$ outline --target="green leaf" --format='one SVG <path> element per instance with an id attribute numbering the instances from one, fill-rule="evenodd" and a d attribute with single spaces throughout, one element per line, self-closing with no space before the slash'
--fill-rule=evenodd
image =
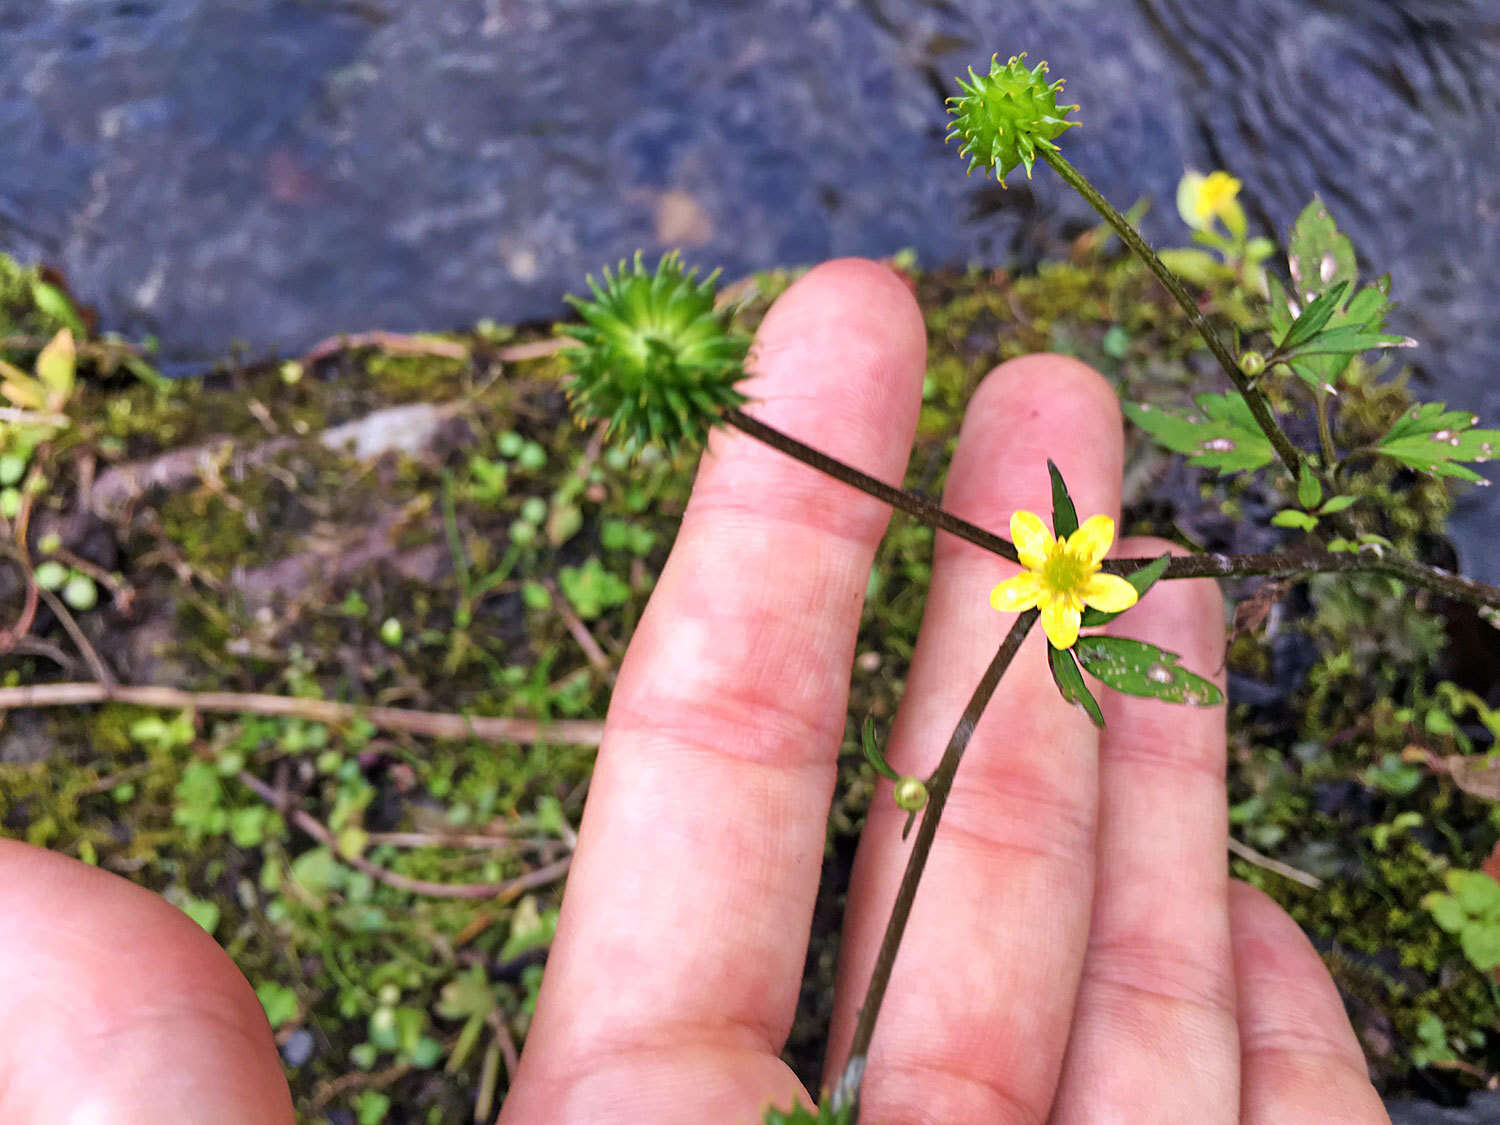
<path id="1" fill-rule="evenodd" d="M 1311 510 L 1317 507 L 1322 498 L 1322 485 L 1307 463 L 1303 462 L 1301 466 L 1297 488 L 1297 496 L 1298 502 L 1303 508 Z"/>
<path id="2" fill-rule="evenodd" d="M 1466 913 L 1477 916 L 1500 915 L 1500 884 L 1489 876 L 1479 871 L 1453 870 L 1448 873 L 1447 878 L 1449 889 Z"/>
<path id="3" fill-rule="evenodd" d="M 52 411 L 61 411 L 73 391 L 76 368 L 76 349 L 73 336 L 70 330 L 63 328 L 44 346 L 35 361 L 35 375 L 47 391 L 46 408 Z"/>
<path id="4" fill-rule="evenodd" d="M 297 996 L 294 990 L 275 981 L 265 981 L 256 987 L 255 991 L 273 1031 L 297 1018 L 299 1008 Z"/>
<path id="5" fill-rule="evenodd" d="M 1340 282 L 1353 284 L 1358 275 L 1357 261 L 1351 241 L 1341 233 L 1320 198 L 1315 197 L 1302 211 L 1295 222 L 1289 240 L 1289 268 L 1298 292 L 1304 301 Z"/>
<path id="6" fill-rule="evenodd" d="M 762 1125 L 853 1125 L 852 1102 L 837 1110 L 833 1108 L 830 1095 L 825 1092 L 820 1100 L 816 1115 L 799 1104 L 786 1111 L 780 1110 L 769 1104 L 763 1112 Z"/>
<path id="7" fill-rule="evenodd" d="M 1308 531 L 1316 527 L 1318 522 L 1317 517 L 1295 509 L 1283 509 L 1273 515 L 1270 522 L 1274 525 L 1280 527 L 1292 527 Z"/>
<path id="8" fill-rule="evenodd" d="M 1318 510 L 1320 514 L 1331 515 L 1345 510 L 1357 502 L 1359 497 L 1348 495 L 1340 495 L 1329 498 Z"/>
<path id="9" fill-rule="evenodd" d="M 1175 274 L 1201 288 L 1208 288 L 1222 282 L 1226 276 L 1233 276 L 1231 271 L 1213 255 L 1201 250 L 1186 248 L 1166 248 L 1158 252 L 1159 259 Z"/>
<path id="10" fill-rule="evenodd" d="M 321 898 L 331 889 L 343 882 L 345 871 L 336 861 L 332 850 L 327 847 L 317 847 L 301 854 L 290 865 L 290 875 L 311 896 Z"/>
<path id="11" fill-rule="evenodd" d="M 893 782 L 900 781 L 900 776 L 887 762 L 878 744 L 874 730 L 873 718 L 867 716 L 862 733 L 862 743 L 864 755 L 879 775 Z"/>
<path id="12" fill-rule="evenodd" d="M 1060 472 L 1052 460 L 1048 459 L 1047 464 L 1051 483 L 1053 510 L 1053 534 L 1059 538 L 1071 535 L 1077 530 L 1079 525 L 1076 510 Z"/>
<path id="13" fill-rule="evenodd" d="M 1108 686 L 1125 694 L 1196 705 L 1216 705 L 1223 702 L 1223 693 L 1213 683 L 1181 667 L 1179 655 L 1138 640 L 1104 636 L 1091 636 L 1078 639 L 1072 650 L 1085 670 Z"/>
<path id="14" fill-rule="evenodd" d="M 48 317 L 65 325 L 77 336 L 82 337 L 86 335 L 85 326 L 75 307 L 65 294 L 54 285 L 37 278 L 31 282 L 31 293 L 32 299 L 38 310 Z"/>
<path id="15" fill-rule="evenodd" d="M 214 933 L 220 918 L 220 907 L 215 901 L 188 896 L 181 904 L 182 911 L 210 935 Z"/>
<path id="16" fill-rule="evenodd" d="M 1469 922 L 1468 917 L 1455 898 L 1450 895 L 1433 892 L 1423 897 L 1422 905 L 1432 916 L 1437 925 L 1446 932 L 1453 934 L 1459 933 Z"/>
<path id="17" fill-rule="evenodd" d="M 1105 725 L 1101 710 L 1083 680 L 1070 650 L 1058 648 L 1048 643 L 1049 663 L 1054 681 L 1063 699 L 1080 707 L 1098 728 L 1103 729 Z"/>
<path id="18" fill-rule="evenodd" d="M 1268 294 L 1268 315 L 1273 339 L 1283 339 L 1289 331 L 1294 319 L 1294 315 L 1291 310 L 1291 299 L 1279 281 L 1273 276 L 1267 276 Z"/>
<path id="19" fill-rule="evenodd" d="M 1194 398 L 1199 411 L 1192 413 L 1144 404 L 1121 403 L 1126 415 L 1161 444 L 1174 451 L 1188 455 L 1190 464 L 1226 473 L 1255 470 L 1269 463 L 1275 454 L 1270 442 L 1257 425 L 1244 400 L 1237 394 L 1201 393 Z"/>
<path id="20" fill-rule="evenodd" d="M 1142 597 L 1159 578 L 1168 566 L 1171 556 L 1165 553 L 1158 559 L 1135 571 L 1123 576 L 1136 590 L 1138 597 Z M 1125 611 L 1106 612 L 1086 606 L 1079 627 L 1084 628 L 1099 626 L 1113 620 Z"/>
<path id="21" fill-rule="evenodd" d="M 555 934 L 559 912 L 555 909 L 540 910 L 534 896 L 527 895 L 518 903 L 511 921 L 510 935 L 496 955 L 498 960 L 503 962 L 512 960 L 528 952 L 549 946 Z"/>
<path id="22" fill-rule="evenodd" d="M 1500 926 L 1490 925 L 1472 925 L 1460 932 L 1459 939 L 1461 948 L 1474 966 L 1485 973 L 1500 966 Z"/>
<path id="23" fill-rule="evenodd" d="M 1280 351 L 1288 351 L 1313 338 L 1331 319 L 1349 283 L 1340 282 L 1310 302 L 1291 326 L 1284 339 L 1277 342 Z"/>
<path id="24" fill-rule="evenodd" d="M 1487 462 L 1500 446 L 1500 429 L 1476 429 L 1478 416 L 1462 411 L 1446 411 L 1444 403 L 1424 403 L 1408 411 L 1400 417 L 1378 443 L 1378 451 L 1415 470 L 1474 481 L 1482 480 L 1478 473 L 1454 462 Z"/>
<path id="25" fill-rule="evenodd" d="M 1289 353 L 1298 357 L 1318 355 L 1350 355 L 1377 348 L 1406 347 L 1414 346 L 1415 342 L 1404 336 L 1371 330 L 1362 324 L 1343 324 L 1317 333 L 1304 343 L 1288 349 Z"/>

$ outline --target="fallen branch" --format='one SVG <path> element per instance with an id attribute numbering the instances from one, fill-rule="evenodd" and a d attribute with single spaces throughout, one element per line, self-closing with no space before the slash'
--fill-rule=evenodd
<path id="1" fill-rule="evenodd" d="M 256 693 L 194 692 L 163 686 L 137 686 L 74 682 L 0 688 L 0 710 L 68 706 L 113 702 L 153 708 L 251 714 L 302 719 L 336 725 L 362 718 L 377 727 L 437 738 L 473 738 L 494 742 L 545 742 L 596 747 L 602 738 L 603 722 L 592 720 L 561 720 L 548 723 L 516 718 L 471 716 L 387 707 L 354 705 L 325 700 Z"/>

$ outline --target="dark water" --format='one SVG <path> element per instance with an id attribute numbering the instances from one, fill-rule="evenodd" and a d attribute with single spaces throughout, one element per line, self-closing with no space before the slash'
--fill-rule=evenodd
<path id="1" fill-rule="evenodd" d="M 1495 325 L 1500 282 L 1500 2 L 1491 0 L 878 0 L 283 0 L 0 0 L 0 249 L 58 264 L 113 329 L 159 334 L 171 363 L 188 370 L 243 340 L 256 352 L 290 353 L 331 332 L 378 327 L 397 330 L 560 315 L 559 296 L 606 260 L 676 244 L 732 277 L 759 266 L 916 247 L 923 263 L 1025 260 L 1057 247 L 1084 207 L 1047 173 L 1006 193 L 963 172 L 945 133 L 941 100 L 964 67 L 1027 48 L 1066 78 L 1085 125 L 1067 135 L 1068 155 L 1122 205 L 1146 193 L 1161 201 L 1145 225 L 1153 239 L 1183 243 L 1171 193 L 1184 167 L 1228 167 L 1244 178 L 1253 219 L 1276 232 L 1319 190 L 1374 270 L 1394 273 L 1401 329 L 1419 338 L 1433 393 L 1500 422 Z M 1484 549 L 1500 521 L 1500 497 L 1476 491 L 1460 511 L 1465 567 L 1500 581 L 1500 560 Z"/>

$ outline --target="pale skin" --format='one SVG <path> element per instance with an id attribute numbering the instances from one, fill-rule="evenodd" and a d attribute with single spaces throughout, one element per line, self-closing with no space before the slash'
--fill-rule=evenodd
<path id="1" fill-rule="evenodd" d="M 1109 728 L 1102 734 L 1055 695 L 1035 628 L 976 729 L 940 828 L 875 1035 L 863 1095 L 863 1122 L 905 1125 L 1006 1122 L 1371 1123 L 1387 1121 L 1333 983 L 1307 939 L 1271 899 L 1227 876 L 1224 712 L 1100 694 Z M 712 435 L 680 533 L 619 674 L 535 1019 L 501 1125 L 757 1122 L 766 1103 L 808 1096 L 778 1056 L 793 1018 L 820 868 L 862 598 L 888 508 L 732 430 Z M 249 985 L 209 937 L 168 904 L 125 880 L 16 842 L 0 844 L 0 1121 L 281 1125 L 294 1119 L 269 1030 Z M 899 278 L 874 262 L 840 259 L 811 270 L 768 313 L 752 357 L 748 412 L 896 485 L 903 479 L 917 415 L 926 343 L 919 309 Z M 991 372 L 970 404 L 943 503 L 962 517 L 1003 532 L 1014 508 L 1050 512 L 1046 458 L 1058 462 L 1081 513 L 1118 516 L 1123 433 L 1114 393 L 1098 375 L 1066 357 L 1031 356 Z M 990 589 L 1018 568 L 940 532 L 930 597 L 888 754 L 898 771 L 926 775 L 1013 617 L 988 607 Z M 906 854 L 888 785 L 876 798 L 853 872 L 825 1076 L 838 1075 Z M 1169 647 L 1206 675 L 1222 664 L 1223 603 L 1210 580 L 1161 583 L 1110 628 Z M 1119 555 L 1159 554 L 1164 544 L 1138 539 L 1115 544 Z"/>

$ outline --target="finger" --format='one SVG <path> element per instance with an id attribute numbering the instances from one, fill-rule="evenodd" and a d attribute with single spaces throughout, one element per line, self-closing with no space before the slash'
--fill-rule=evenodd
<path id="1" fill-rule="evenodd" d="M 1062 1057 L 1088 929 L 1094 847 L 1096 733 L 1082 713 L 1061 701 L 1047 670 L 1045 636 L 1036 627 L 1007 671 L 971 739 L 936 836 L 875 1033 L 860 1101 L 872 1121 L 1040 1121 L 1045 1119 Z M 1051 513 L 1047 457 L 1057 461 L 1082 516 L 1118 513 L 1122 456 L 1121 422 L 1114 392 L 1098 375 L 1076 361 L 1058 356 L 1034 356 L 1004 364 L 987 378 L 971 400 L 946 487 L 944 506 L 985 527 L 1004 529 L 1014 508 Z M 895 768 L 924 777 L 935 767 L 977 682 L 1015 618 L 989 609 L 989 591 L 1018 568 L 966 542 L 939 534 L 931 587 L 906 693 L 889 741 Z M 839 1074 L 909 849 L 900 839 L 901 815 L 886 790 L 873 802 L 852 877 L 831 1039 L 829 1081 Z"/>
<path id="2" fill-rule="evenodd" d="M 672 553 L 618 678 L 537 1014 L 505 1121 L 735 1120 L 758 1112 L 766 1097 L 785 1096 L 797 1085 L 777 1056 L 795 1010 L 820 867 L 858 623 L 873 554 L 890 516 L 888 507 L 737 432 L 714 433 Z M 870 262 L 846 260 L 817 267 L 790 289 L 769 312 L 758 336 L 750 413 L 889 482 L 902 480 L 915 425 L 924 368 L 925 330 L 916 302 L 896 275 Z"/>
<path id="3" fill-rule="evenodd" d="M 0 1035 L 0 1122 L 108 1122 L 112 1125 L 153 1125 L 164 1122 L 264 1125 L 294 1121 L 291 1102 L 265 1015 L 253 991 L 228 957 L 201 927 L 149 891 L 78 861 L 17 842 L 0 840 Z"/>
<path id="4" fill-rule="evenodd" d="M 1238 1121 L 1239 1053 L 1228 910 L 1224 707 L 1196 707 L 1128 696 L 1105 689 L 1098 694 L 1107 725 L 1101 740 L 1096 881 L 1089 941 L 1064 1071 L 1051 1121 L 1059 1125 L 1148 1117 L 1153 1123 Z M 1111 634 L 1136 638 L 1178 653 L 1187 669 L 1210 676 L 1222 662 L 1225 635 L 1222 598 L 1212 579 L 1158 583 L 1135 607 L 1108 627 Z M 1120 555 L 1150 557 L 1172 550 L 1165 541 L 1138 539 L 1120 544 Z"/>
<path id="5" fill-rule="evenodd" d="M 1371 1125 L 1390 1121 L 1369 1079 L 1366 1063 L 1332 979 L 1312 945 L 1293 920 L 1269 896 L 1246 884 L 1231 880 L 1229 900 L 1232 941 L 1237 980 L 1239 1033 L 1242 1058 L 1240 1121 L 1245 1125 L 1279 1125 L 1284 1122 L 1315 1121 L 1332 1125 Z"/>

